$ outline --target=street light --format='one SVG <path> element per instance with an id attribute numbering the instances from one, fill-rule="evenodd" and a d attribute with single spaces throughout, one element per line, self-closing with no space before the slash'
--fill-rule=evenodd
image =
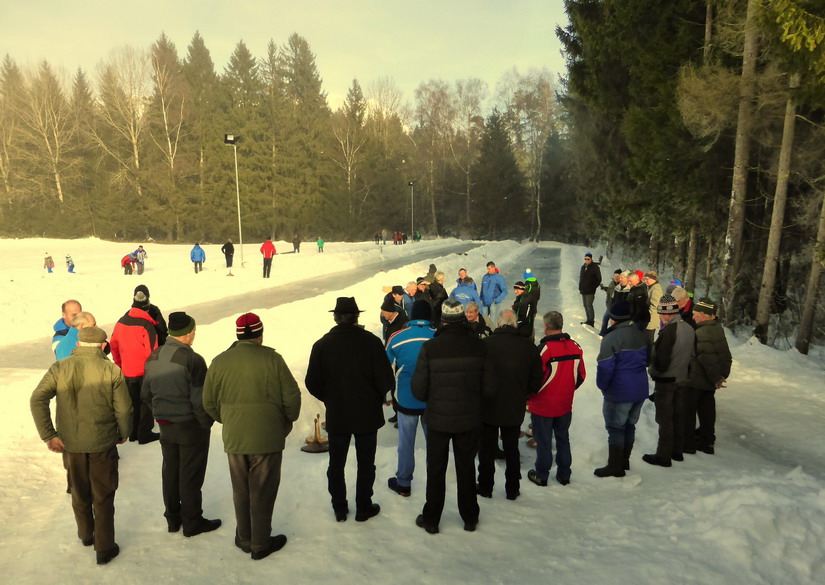
<path id="1" fill-rule="evenodd" d="M 407 183 L 410 187 L 410 195 L 411 217 L 411 225 L 410 238 L 413 238 L 414 234 L 415 234 L 414 229 L 414 186 L 415 180 L 411 180 Z"/>
<path id="2" fill-rule="evenodd" d="M 239 239 L 241 263 L 242 268 L 244 265 L 242 228 L 241 219 L 238 170 L 237 149 L 237 143 L 240 138 L 238 135 L 230 134 L 224 134 L 224 144 L 233 146 L 235 167 L 236 189 L 237 213 L 238 217 Z"/>

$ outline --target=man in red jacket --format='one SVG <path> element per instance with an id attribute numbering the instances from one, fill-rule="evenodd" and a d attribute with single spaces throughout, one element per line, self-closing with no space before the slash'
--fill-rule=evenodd
<path id="1" fill-rule="evenodd" d="M 276 254 L 276 250 L 270 236 L 261 246 L 260 251 L 263 256 L 263 278 L 269 278 L 270 274 L 273 256 Z"/>
<path id="2" fill-rule="evenodd" d="M 544 377 L 539 392 L 528 397 L 527 408 L 531 415 L 533 432 L 537 443 L 536 469 L 528 471 L 528 480 L 540 486 L 546 486 L 553 460 L 552 441 L 554 436 L 556 443 L 556 480 L 563 486 L 570 482 L 572 458 L 569 439 L 569 429 L 572 418 L 572 407 L 575 390 L 582 384 L 586 376 L 582 348 L 563 331 L 563 315 L 552 310 L 544 315 L 544 337 L 539 344 Z"/>
<path id="3" fill-rule="evenodd" d="M 145 444 L 158 440 L 160 434 L 152 432 L 154 424 L 150 407 L 142 403 L 140 396 L 146 360 L 154 350 L 158 348 L 158 342 L 156 326 L 157 322 L 153 320 L 147 311 L 150 305 L 149 298 L 141 291 L 137 291 L 133 299 L 132 308 L 116 323 L 110 341 L 111 352 L 113 360 L 122 370 L 133 406 L 133 421 L 132 430 L 129 440 Z"/>

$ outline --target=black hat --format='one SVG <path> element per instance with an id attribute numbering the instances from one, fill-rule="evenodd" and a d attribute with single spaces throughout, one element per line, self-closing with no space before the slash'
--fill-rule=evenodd
<path id="1" fill-rule="evenodd" d="M 521 281 L 517 281 L 514 285 L 513 288 L 515 289 L 526 290 L 526 288 L 525 283 Z"/>
<path id="2" fill-rule="evenodd" d="M 336 301 L 336 307 L 328 312 L 332 312 L 342 314 L 356 314 L 362 312 L 358 307 L 354 297 L 338 297 Z"/>
<path id="3" fill-rule="evenodd" d="M 429 321 L 432 317 L 432 309 L 430 303 L 420 298 L 413 303 L 411 311 L 411 320 L 425 320 Z"/>
<path id="4" fill-rule="evenodd" d="M 139 308 L 145 310 L 149 308 L 150 304 L 149 297 L 142 291 L 138 291 L 133 298 L 133 302 L 132 307 Z"/>
<path id="5" fill-rule="evenodd" d="M 706 297 L 704 297 L 697 302 L 693 307 L 693 311 L 702 313 L 713 316 L 717 315 L 717 304 L 710 299 Z"/>
<path id="6" fill-rule="evenodd" d="M 192 317 L 181 311 L 182 312 L 173 312 L 169 314 L 168 331 L 169 335 L 173 337 L 181 337 L 191 332 L 195 327 L 195 321 Z"/>
<path id="7" fill-rule="evenodd" d="M 399 285 L 396 285 L 392 287 L 391 294 L 399 295 L 403 295 L 405 291 L 403 287 Z"/>
<path id="8" fill-rule="evenodd" d="M 628 301 L 621 300 L 614 303 L 609 310 L 609 315 L 614 321 L 619 322 L 631 319 L 630 310 L 630 305 Z"/>
<path id="9" fill-rule="evenodd" d="M 139 292 L 143 292 L 147 298 L 150 298 L 150 294 L 149 290 L 147 286 L 143 284 L 141 284 L 134 288 L 134 294 L 136 294 Z"/>
<path id="10" fill-rule="evenodd" d="M 442 304 L 442 321 L 445 323 L 458 323 L 462 322 L 466 319 L 464 307 L 459 301 L 452 299 L 447 299 Z"/>

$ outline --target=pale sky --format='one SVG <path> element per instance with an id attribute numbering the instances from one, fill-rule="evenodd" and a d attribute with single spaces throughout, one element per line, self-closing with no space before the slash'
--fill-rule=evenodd
<path id="1" fill-rule="evenodd" d="M 434 78 L 450 82 L 475 76 L 487 81 L 491 95 L 501 75 L 514 67 L 524 74 L 531 68 L 546 68 L 556 74 L 565 72 L 555 31 L 556 24 L 567 24 L 562 0 L 420 0 L 414 3 L 391 0 L 311 0 L 287 2 L 282 0 L 140 0 L 0 0 L 0 58 L 8 54 L 22 67 L 33 67 L 43 59 L 70 76 L 79 66 L 94 77 L 98 64 L 114 49 L 127 45 L 147 50 L 163 31 L 175 44 L 182 58 L 196 30 L 200 32 L 210 52 L 217 72 L 222 73 L 237 42 L 243 40 L 255 57 L 262 57 L 270 39 L 281 46 L 294 31 L 306 39 L 312 49 L 331 107 L 338 107 L 355 77 L 365 90 L 371 81 L 386 75 L 393 78 L 411 104 L 418 84 Z"/>

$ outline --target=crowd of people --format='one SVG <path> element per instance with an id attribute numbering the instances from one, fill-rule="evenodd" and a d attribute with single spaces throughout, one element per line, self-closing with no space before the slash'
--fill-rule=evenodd
<path id="1" fill-rule="evenodd" d="M 350 515 L 345 468 L 351 442 L 357 455 L 354 520 L 362 523 L 381 513 L 375 496 L 377 431 L 385 425 L 384 407 L 392 404 L 398 435 L 396 473 L 387 479 L 387 488 L 402 498 L 411 496 L 416 466 L 415 441 L 420 427 L 426 442 L 426 500 L 414 523 L 428 533 L 438 534 L 446 497 L 446 474 L 452 445 L 457 484 L 457 506 L 465 531 L 476 531 L 481 513 L 478 498 L 493 498 L 497 457 L 504 458 L 504 494 L 509 501 L 519 498 L 522 478 L 518 443 L 527 411 L 537 456 L 526 477 L 535 486 L 546 487 L 555 466 L 555 480 L 562 486 L 570 484 L 573 464 L 569 433 L 575 393 L 587 376 L 582 347 L 564 331 L 564 316 L 558 311 L 545 312 L 541 321 L 542 337 L 536 346 L 533 335 L 540 296 L 539 282 L 529 267 L 514 285 L 512 298 L 495 262 L 490 261 L 479 284 L 462 267 L 449 294 L 443 273 L 432 263 L 426 276 L 388 288 L 380 308 L 383 340 L 359 325 L 361 311 L 355 298 L 339 297 L 330 312 L 335 326 L 312 346 L 304 382 L 307 391 L 325 405 L 329 457 L 327 483 L 333 515 L 341 523 Z M 141 446 L 159 441 L 163 458 L 161 478 L 166 529 L 191 537 L 219 529 L 223 522 L 203 516 L 202 493 L 213 422 L 221 423 L 236 519 L 234 545 L 257 561 L 283 548 L 288 539 L 282 534 L 272 535 L 272 515 L 279 486 L 285 441 L 301 411 L 301 390 L 280 353 L 264 345 L 264 324 L 253 312 L 236 318 L 235 342 L 208 365 L 192 348 L 197 330 L 194 318 L 182 311 L 170 313 L 168 325 L 144 284 L 134 289 L 131 307 L 116 324 L 110 339 L 75 299 L 63 303 L 52 341 L 56 359 L 31 396 L 31 411 L 40 436 L 50 450 L 62 454 L 79 537 L 84 546 L 95 546 L 97 564 L 107 564 L 120 553 L 114 530 L 114 502 L 118 473 L 117 445 L 132 441 Z M 608 447 L 608 464 L 593 471 L 596 477 L 622 477 L 629 469 L 637 422 L 645 399 L 654 399 L 659 433 L 657 450 L 641 460 L 664 468 L 684 459 L 684 453 L 714 453 L 715 393 L 730 375 L 731 357 L 711 299 L 694 300 L 676 281 L 662 292 L 656 273 L 617 272 L 607 289 L 608 303 L 596 367 L 596 384 L 601 391 Z M 594 327 L 593 295 L 601 285 L 598 266 L 589 252 L 579 275 L 587 326 Z M 56 420 L 52 419 L 49 402 L 57 398 Z"/>

